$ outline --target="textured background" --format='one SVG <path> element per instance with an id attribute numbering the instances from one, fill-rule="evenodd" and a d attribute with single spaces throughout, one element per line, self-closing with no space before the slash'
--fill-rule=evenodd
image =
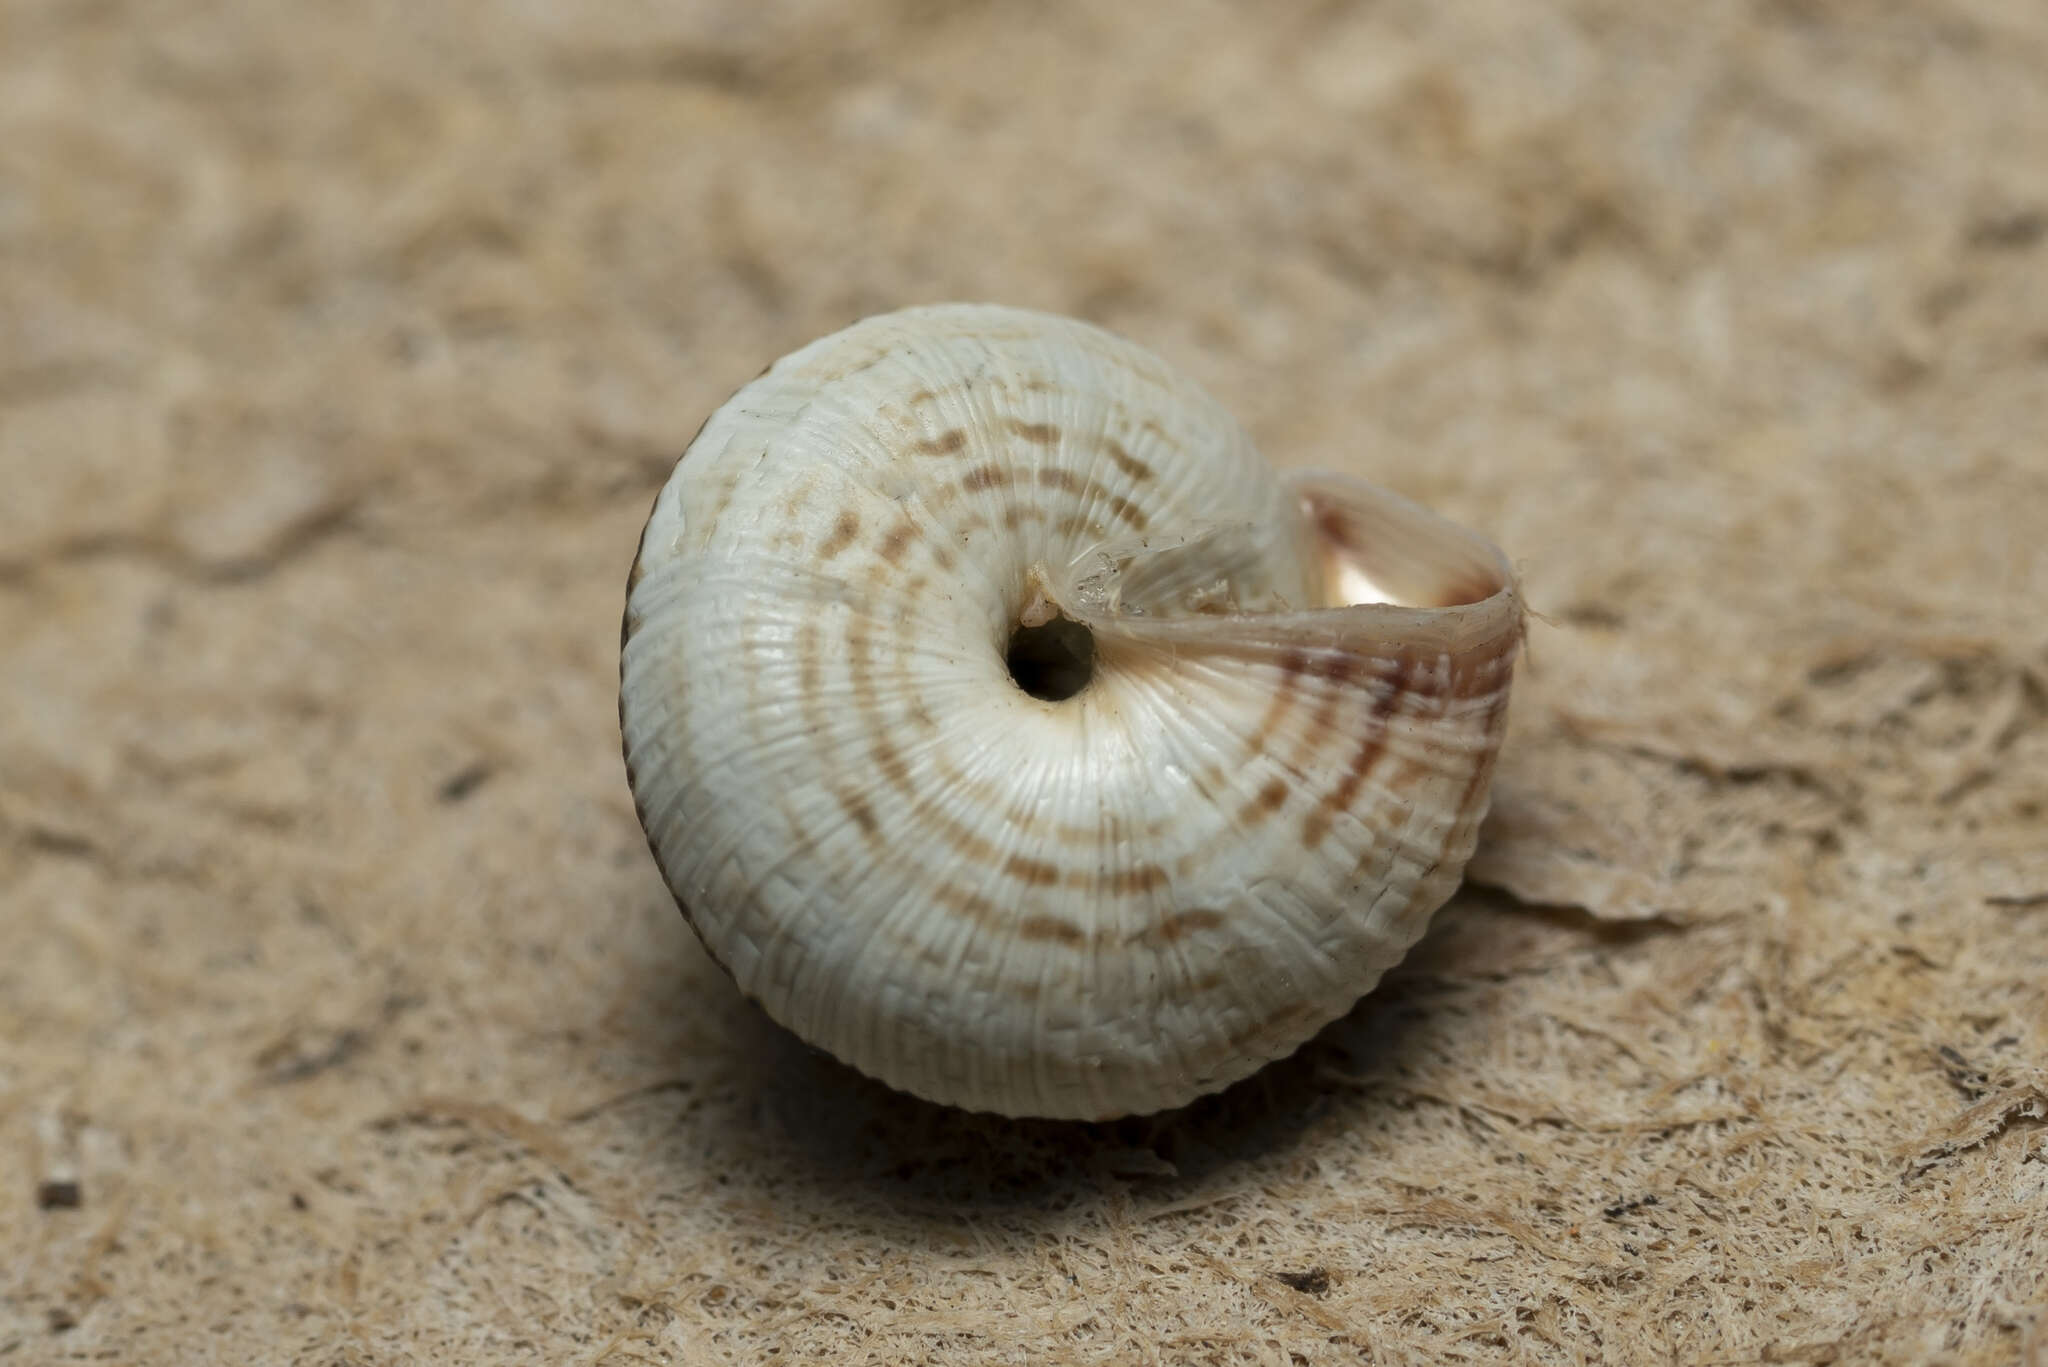
<path id="1" fill-rule="evenodd" d="M 2048 1362 L 2048 71 L 2048 10 L 2034 0 L 1082 5 L 758 4 L 288 6 L 3 0 L 0 43 L 0 1362 L 558 1363 L 869 1362 Z M 809 1053 L 748 1009 L 696 949 L 646 855 L 619 768 L 614 715 L 616 628 L 627 561 L 652 492 L 704 413 L 774 356 L 870 310 L 978 297 L 1082 314 L 1153 346 L 1215 390 L 1279 463 L 1346 466 L 1430 502 L 1507 546 L 1541 610 L 1476 880 L 1391 984 L 1294 1059 L 1180 1115 L 1099 1126 L 1000 1123 L 906 1102 Z"/>

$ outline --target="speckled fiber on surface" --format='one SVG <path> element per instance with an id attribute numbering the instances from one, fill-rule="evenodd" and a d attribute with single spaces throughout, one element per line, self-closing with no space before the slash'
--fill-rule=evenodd
<path id="1" fill-rule="evenodd" d="M 4 2 L 0 27 L 0 1362 L 391 1364 L 876 1363 L 2032 1363 L 2048 1359 L 2048 9 L 2030 1 L 1285 5 L 160 5 Z M 951 297 L 1078 313 L 1152 346 L 1216 392 L 1278 463 L 1357 470 L 1487 532 L 1516 558 L 1539 610 L 1483 850 L 1467 887 L 1389 984 L 1294 1058 L 1179 1114 L 1095 1126 L 999 1122 L 908 1102 L 807 1051 L 744 1004 L 692 942 L 643 848 L 617 755 L 614 664 L 625 573 L 650 496 L 706 412 L 775 356 L 865 313 Z"/>

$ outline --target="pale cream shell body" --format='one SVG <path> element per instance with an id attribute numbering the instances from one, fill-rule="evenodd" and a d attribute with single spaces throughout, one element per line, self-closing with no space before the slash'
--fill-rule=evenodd
<path id="1" fill-rule="evenodd" d="M 1395 496 L 1335 476 L 1278 476 L 1215 402 L 1146 351 L 1082 323 L 1017 310 L 952 304 L 872 318 L 785 357 L 711 416 L 653 505 L 628 590 L 620 706 L 628 773 L 652 850 L 703 943 L 745 991 L 798 1035 L 887 1083 L 936 1101 L 1011 1114 L 1098 1118 L 1181 1105 L 1291 1051 L 1354 1003 L 1417 938 L 1470 857 L 1502 728 L 1523 613 L 1505 560 L 1486 542 Z M 1095 673 L 1076 696 L 1048 702 L 1018 688 L 1004 662 L 1013 629 L 1057 610 L 1093 631 Z M 1334 607 L 1362 574 L 1393 602 Z"/>

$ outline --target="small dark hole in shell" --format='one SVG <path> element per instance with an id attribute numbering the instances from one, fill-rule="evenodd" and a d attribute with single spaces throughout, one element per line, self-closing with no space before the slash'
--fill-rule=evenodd
<path id="1" fill-rule="evenodd" d="M 1092 633 L 1082 624 L 1060 615 L 1041 625 L 1019 627 L 1012 636 L 1006 658 L 1011 678 L 1029 694 L 1047 701 L 1063 701 L 1079 693 L 1089 683 L 1094 669 L 1095 646 Z"/>

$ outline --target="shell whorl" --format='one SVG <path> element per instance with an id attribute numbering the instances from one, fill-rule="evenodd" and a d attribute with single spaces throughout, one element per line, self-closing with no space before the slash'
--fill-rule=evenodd
<path id="1" fill-rule="evenodd" d="M 1484 811 L 1524 617 L 1511 573 L 1497 549 L 1401 498 L 1340 476 L 1277 475 L 1215 402 L 1146 351 L 1085 324 L 1019 310 L 951 304 L 871 318 L 786 356 L 712 415 L 655 501 L 627 592 L 620 711 L 629 778 L 656 860 L 708 950 L 769 1013 L 808 1041 L 890 1084 L 936 1101 L 1012 1114 L 1100 1118 L 1186 1103 L 1288 1053 L 1353 1004 L 1407 950 L 1459 879 Z M 1088 629 L 1096 653 L 1086 686 L 1058 702 L 1027 694 L 1005 665 L 1013 631 L 1055 613 Z M 1363 576 L 1388 601 L 1348 604 Z"/>

